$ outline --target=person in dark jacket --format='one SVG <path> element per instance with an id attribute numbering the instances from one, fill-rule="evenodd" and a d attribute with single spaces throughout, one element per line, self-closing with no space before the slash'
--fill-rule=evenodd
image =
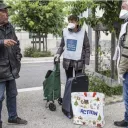
<path id="1" fill-rule="evenodd" d="M 19 78 L 20 65 L 21 58 L 22 56 L 20 52 L 19 42 L 16 36 L 13 26 L 9 23 L 8 18 L 8 8 L 12 8 L 2 3 L 0 3 L 0 128 L 2 128 L 1 112 L 2 110 L 2 102 L 4 99 L 4 93 L 6 89 L 6 97 L 8 114 L 9 118 L 8 117 L 8 122 L 14 124 L 27 124 L 27 121 L 22 119 L 18 117 L 17 113 L 16 100 L 17 92 L 16 83 L 15 79 Z"/>
<path id="2" fill-rule="evenodd" d="M 68 18 L 68 23 L 69 21 L 68 27 L 63 29 L 63 35 L 62 37 L 60 46 L 54 58 L 54 59 L 58 60 L 61 55 L 63 52 L 63 67 L 65 70 L 67 78 L 68 79 L 72 77 L 73 77 L 73 69 L 75 70 L 75 74 L 80 73 L 81 73 L 85 66 L 86 65 L 84 64 L 89 65 L 90 59 L 90 46 L 89 42 L 85 28 L 80 26 L 79 23 L 79 18 L 75 15 L 70 15 Z"/>

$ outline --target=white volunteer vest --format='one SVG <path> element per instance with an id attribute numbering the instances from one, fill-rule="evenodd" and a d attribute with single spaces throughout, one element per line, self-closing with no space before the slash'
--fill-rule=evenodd
<path id="1" fill-rule="evenodd" d="M 75 32 L 71 32 L 67 29 L 69 28 L 64 28 L 63 32 L 64 42 L 65 40 L 65 45 L 63 57 L 67 59 L 76 60 L 80 60 L 81 58 L 82 51 L 84 38 L 85 33 L 85 29 L 83 28 L 82 27 L 80 31 L 76 33 Z"/>

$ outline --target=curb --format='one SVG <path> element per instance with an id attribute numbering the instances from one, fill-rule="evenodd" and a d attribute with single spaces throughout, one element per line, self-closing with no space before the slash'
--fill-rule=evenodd
<path id="1" fill-rule="evenodd" d="M 24 63 L 22 64 L 27 63 L 42 63 L 49 62 L 53 62 L 54 58 L 55 57 L 47 57 L 33 58 L 27 57 L 23 57 L 21 61 L 21 63 Z M 90 59 L 90 61 L 94 61 L 95 60 L 95 56 L 91 56 Z M 60 59 L 61 63 L 63 61 L 63 57 L 61 57 Z M 104 58 L 104 60 L 108 60 L 108 58 Z"/>
<path id="2" fill-rule="evenodd" d="M 39 63 L 52 62 L 54 61 L 54 57 L 46 57 L 42 58 L 23 58 L 21 61 L 22 64 L 26 64 L 29 63 L 27 64 L 32 63 Z M 60 58 L 61 63 L 63 59 L 64 58 Z"/>
<path id="3" fill-rule="evenodd" d="M 109 105 L 121 102 L 123 102 L 123 96 L 121 95 L 114 95 L 110 97 L 106 96 L 105 101 L 105 105 Z M 18 89 L 18 92 L 21 93 L 25 92 L 38 91 L 43 90 L 43 86 L 39 87 L 28 88 Z M 61 86 L 62 90 L 64 90 L 64 86 Z M 62 85 L 63 85 L 63 84 L 62 83 Z M 43 91 L 42 92 L 43 94 Z"/>
<path id="4" fill-rule="evenodd" d="M 121 95 L 117 96 L 115 95 L 111 97 L 107 97 L 106 95 L 105 104 L 105 105 L 109 105 L 121 102 L 123 102 L 123 96 Z"/>

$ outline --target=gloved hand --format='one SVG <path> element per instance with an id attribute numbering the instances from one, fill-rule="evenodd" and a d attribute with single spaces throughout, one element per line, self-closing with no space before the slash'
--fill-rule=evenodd
<path id="1" fill-rule="evenodd" d="M 57 53 L 54 57 L 54 61 L 57 62 L 55 61 L 59 61 L 60 57 L 59 53 L 58 55 Z"/>

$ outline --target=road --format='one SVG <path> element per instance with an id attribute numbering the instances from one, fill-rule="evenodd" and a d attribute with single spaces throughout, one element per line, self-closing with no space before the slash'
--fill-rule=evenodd
<path id="1" fill-rule="evenodd" d="M 53 63 L 49 62 L 44 62 L 46 63 L 38 63 L 26 64 L 22 64 L 21 70 L 20 73 L 20 77 L 21 78 L 17 79 L 17 87 L 18 89 L 27 88 L 38 87 L 42 86 L 42 81 L 43 83 L 46 74 L 48 70 L 52 70 L 54 67 Z M 61 71 L 61 82 L 64 84 L 66 80 L 65 73 L 64 68 L 63 70 L 62 64 L 60 64 L 61 66 L 60 65 Z"/>
<path id="2" fill-rule="evenodd" d="M 44 80 L 46 74 L 48 70 L 53 70 L 54 68 L 54 64 L 51 62 L 43 62 L 41 63 L 22 63 L 20 74 L 20 78 L 18 79 L 17 80 L 17 87 L 18 89 L 27 88 L 38 87 L 42 86 L 42 84 Z M 64 84 L 65 84 L 66 79 L 65 72 L 65 71 L 62 66 L 62 62 L 60 63 L 61 79 L 61 83 Z M 86 66 L 86 69 L 92 70 L 93 72 L 94 68 L 94 60 L 92 61 L 91 59 L 90 64 L 89 66 Z"/>

